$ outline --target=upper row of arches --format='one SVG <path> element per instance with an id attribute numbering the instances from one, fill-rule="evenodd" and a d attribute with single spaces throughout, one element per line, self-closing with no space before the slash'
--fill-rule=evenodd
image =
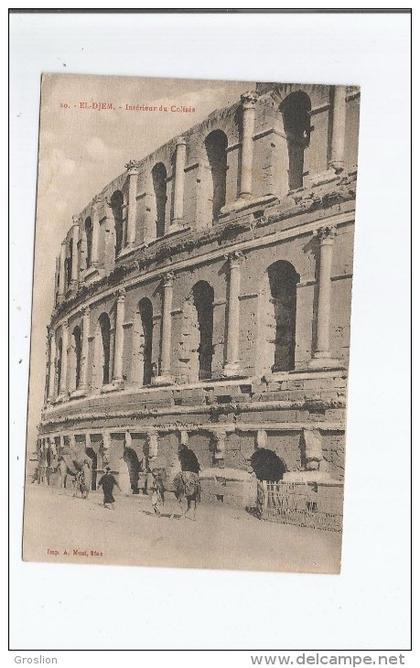
<path id="1" fill-rule="evenodd" d="M 241 117 L 239 113 L 237 136 L 230 132 L 227 118 L 205 135 L 188 134 L 182 169 L 176 170 L 177 149 L 171 143 L 159 150 L 156 162 L 142 161 L 141 172 L 133 191 L 130 178 L 125 175 L 115 183 L 115 190 L 108 190 L 99 208 L 100 226 L 95 218 L 94 209 L 86 211 L 87 216 L 81 219 L 78 246 L 68 238 L 66 242 L 65 262 L 59 264 L 56 276 L 56 301 L 64 297 L 70 286 L 84 277 L 83 271 L 93 266 L 101 266 L 107 273 L 126 247 L 134 244 L 149 243 L 164 236 L 177 226 L 171 226 L 175 220 L 176 178 L 182 179 L 182 209 L 184 216 L 180 223 L 193 225 L 198 230 L 218 221 L 225 206 L 233 202 L 238 195 L 243 165 L 243 142 L 235 143 L 237 138 L 241 139 Z M 273 100 L 264 122 L 273 134 L 256 135 L 252 134 L 253 154 L 253 172 L 252 195 L 279 195 L 303 187 L 306 175 L 326 170 L 331 150 L 334 97 L 321 99 L 319 93 L 315 100 L 315 109 L 309 94 L 303 90 L 294 90 L 281 99 Z M 355 144 L 357 151 L 358 97 L 347 122 L 343 126 L 348 146 Z M 259 121 L 258 129 L 262 128 L 263 121 Z M 334 86 L 329 93 L 334 96 Z"/>
<path id="2" fill-rule="evenodd" d="M 289 95 L 280 105 L 287 142 L 289 163 L 288 168 L 290 190 L 303 186 L 304 163 L 304 152 L 310 142 L 311 127 L 310 122 L 311 102 L 307 93 L 297 92 Z M 209 133 L 204 140 L 205 153 L 210 180 L 208 203 L 211 209 L 211 219 L 216 222 L 226 202 L 228 162 L 227 158 L 228 138 L 224 130 L 216 129 Z M 168 197 L 168 182 L 169 176 L 164 162 L 157 162 L 151 170 L 152 195 L 154 200 L 154 234 L 156 238 L 164 237 L 169 205 L 173 206 Z M 115 232 L 115 256 L 118 257 L 127 240 L 127 218 L 123 190 L 115 190 L 112 194 L 110 200 Z M 90 215 L 84 221 L 87 249 L 87 266 L 91 266 L 92 256 L 92 219 Z"/>

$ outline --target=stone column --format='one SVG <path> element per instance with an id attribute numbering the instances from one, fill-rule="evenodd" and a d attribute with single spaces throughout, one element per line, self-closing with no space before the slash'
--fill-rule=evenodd
<path id="1" fill-rule="evenodd" d="M 136 233 L 137 209 L 137 184 L 139 172 L 139 163 L 133 160 L 126 164 L 126 169 L 128 170 L 129 186 L 129 196 L 127 220 L 127 234 L 126 243 L 129 247 L 135 245 Z"/>
<path id="2" fill-rule="evenodd" d="M 53 436 L 49 438 L 50 445 L 50 449 L 52 457 L 56 460 L 57 458 L 57 447 L 55 442 L 55 438 Z"/>
<path id="3" fill-rule="evenodd" d="M 58 289 L 58 295 L 60 300 L 64 299 L 65 291 L 65 270 L 66 248 L 66 241 L 63 241 L 61 245 L 60 256 L 59 280 Z"/>
<path id="4" fill-rule="evenodd" d="M 171 353 L 172 315 L 173 286 L 174 274 L 171 271 L 164 276 L 162 284 L 163 290 L 162 316 L 161 329 L 161 350 L 159 375 L 153 379 L 154 384 L 168 384 L 172 383 L 171 370 Z"/>
<path id="5" fill-rule="evenodd" d="M 86 432 L 85 437 L 85 450 L 91 448 L 91 440 L 90 433 L 88 432 Z"/>
<path id="6" fill-rule="evenodd" d="M 267 446 L 267 434 L 266 430 L 262 429 L 259 429 L 256 434 L 256 448 L 266 448 Z"/>
<path id="7" fill-rule="evenodd" d="M 71 276 L 71 286 L 74 287 L 78 284 L 78 266 L 79 265 L 78 258 L 78 252 L 79 230 L 79 225 L 77 217 L 73 217 L 72 240 L 71 238 L 72 248 L 72 253 Z"/>
<path id="8" fill-rule="evenodd" d="M 303 429 L 302 435 L 304 447 L 304 462 L 305 470 L 310 471 L 318 471 L 320 468 L 320 463 L 323 459 L 322 444 L 322 440 L 319 432 L 312 429 Z"/>
<path id="9" fill-rule="evenodd" d="M 64 397 L 67 393 L 67 370 L 68 362 L 67 358 L 68 350 L 68 323 L 63 321 L 62 328 L 62 354 L 61 359 L 60 382 L 59 394 Z"/>
<path id="10" fill-rule="evenodd" d="M 316 330 L 316 343 L 314 356 L 310 363 L 310 367 L 319 368 L 336 367 L 339 365 L 338 361 L 331 358 L 330 345 L 330 319 L 331 297 L 331 278 L 332 256 L 334 240 L 336 233 L 336 228 L 333 226 L 322 227 L 318 232 L 319 246 L 320 250 L 319 259 L 318 304 Z"/>
<path id="11" fill-rule="evenodd" d="M 115 334 L 114 353 L 113 378 L 113 383 L 122 383 L 123 379 L 122 372 L 123 359 L 124 341 L 124 331 L 123 326 L 125 314 L 125 290 L 120 290 L 118 294 L 116 306 Z"/>
<path id="12" fill-rule="evenodd" d="M 214 450 L 214 459 L 217 461 L 223 460 L 225 456 L 225 448 L 226 432 L 222 430 L 218 430 L 213 432 Z"/>
<path id="13" fill-rule="evenodd" d="M 188 446 L 189 440 L 189 436 L 188 431 L 185 430 L 181 430 L 180 433 L 180 444 Z"/>
<path id="14" fill-rule="evenodd" d="M 102 203 L 99 197 L 95 197 L 93 201 L 92 216 L 92 235 L 91 258 L 91 265 L 89 266 L 95 267 L 98 265 L 99 259 L 99 241 L 100 227 L 99 208 Z"/>
<path id="15" fill-rule="evenodd" d="M 228 377 L 237 376 L 241 374 L 239 363 L 239 343 L 240 321 L 240 306 L 239 302 L 240 286 L 240 266 L 243 256 L 240 251 L 236 251 L 228 256 L 229 267 L 227 324 L 226 330 L 227 334 L 226 359 L 223 371 L 223 375 Z"/>
<path id="16" fill-rule="evenodd" d="M 48 389 L 48 401 L 50 402 L 54 400 L 55 396 L 55 388 L 56 366 L 56 347 L 55 332 L 52 328 L 49 331 L 49 366 Z"/>
<path id="17" fill-rule="evenodd" d="M 178 226 L 182 225 L 183 220 L 184 194 L 185 173 L 186 149 L 186 142 L 184 137 L 178 138 L 176 143 L 175 166 L 175 177 L 174 192 L 172 225 Z"/>
<path id="18" fill-rule="evenodd" d="M 102 435 L 102 446 L 100 449 L 100 455 L 101 453 L 103 467 L 109 465 L 110 459 L 111 440 L 109 431 L 104 431 Z"/>
<path id="19" fill-rule="evenodd" d="M 80 383 L 79 390 L 85 392 L 87 389 L 88 356 L 89 339 L 90 325 L 90 308 L 86 307 L 83 311 L 82 326 L 82 337 L 81 358 L 80 379 Z"/>
<path id="20" fill-rule="evenodd" d="M 143 214 L 142 217 L 142 241 L 146 246 L 156 238 L 156 234 L 154 218 L 152 213 L 154 196 L 153 195 L 153 185 L 150 170 L 142 173 L 141 179 L 142 183 L 141 187 L 144 191 L 141 196 L 143 204 L 142 209 Z"/>
<path id="21" fill-rule="evenodd" d="M 241 95 L 242 109 L 242 134 L 240 168 L 240 191 L 239 196 L 242 198 L 249 198 L 252 194 L 253 151 L 253 139 L 255 120 L 255 106 L 257 98 L 256 93 L 251 91 Z"/>
<path id="22" fill-rule="evenodd" d="M 333 114 L 332 123 L 331 150 L 330 154 L 329 167 L 337 173 L 342 171 L 344 167 L 345 130 L 346 114 L 346 86 L 334 86 Z"/>
<path id="23" fill-rule="evenodd" d="M 158 436 L 157 432 L 153 431 L 151 431 L 147 433 L 148 455 L 148 459 L 156 459 L 156 458 L 158 454 Z"/>
<path id="24" fill-rule="evenodd" d="M 76 442 L 75 435 L 76 434 L 73 433 L 69 434 L 69 447 L 71 451 L 71 452 L 75 454 L 76 448 Z"/>

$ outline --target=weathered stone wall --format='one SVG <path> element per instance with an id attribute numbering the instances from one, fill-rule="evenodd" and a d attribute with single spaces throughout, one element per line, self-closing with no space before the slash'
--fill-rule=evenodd
<path id="1" fill-rule="evenodd" d="M 250 249 L 245 253 L 241 266 L 240 309 L 240 336 L 239 341 L 240 365 L 245 375 L 263 374 L 270 372 L 270 365 L 265 356 L 266 335 L 263 313 L 266 303 L 263 293 L 266 286 L 268 267 L 279 260 L 291 263 L 299 275 L 296 316 L 296 367 L 303 367 L 310 361 L 313 350 L 314 331 L 316 327 L 316 289 L 317 267 L 316 245 L 311 232 L 298 238 L 294 237 L 281 243 L 260 248 Z M 227 262 L 223 257 L 203 265 L 188 267 L 178 272 L 174 284 L 172 311 L 172 342 L 171 353 L 174 374 L 182 373 L 181 357 L 185 326 L 189 329 L 185 305 L 194 285 L 199 281 L 206 281 L 214 289 L 214 340 L 213 371 L 214 377 L 220 377 L 223 370 L 228 279 Z M 352 228 L 348 226 L 338 231 L 335 243 L 331 293 L 332 313 L 330 339 L 334 357 L 346 365 L 348 357 L 349 339 L 349 320 L 351 285 Z M 159 358 L 162 297 L 158 279 L 139 285 L 127 286 L 125 299 L 123 376 L 130 383 L 139 382 L 135 375 L 133 340 L 136 316 L 140 300 L 147 296 L 153 306 L 154 327 L 153 332 L 153 360 L 157 365 Z M 98 319 L 103 312 L 110 316 L 112 331 L 115 325 L 115 308 L 116 296 L 112 293 L 91 308 L 89 352 L 90 387 L 95 388 L 95 339 L 98 335 Z M 70 334 L 77 325 L 81 327 L 81 313 L 77 313 L 69 318 L 69 328 Z"/>
<path id="2" fill-rule="evenodd" d="M 205 474 L 205 498 L 247 506 L 255 485 L 250 472 L 250 459 L 257 446 L 271 449 L 283 460 L 288 476 L 306 480 L 343 480 L 346 390 L 350 327 L 350 310 L 359 98 L 357 88 L 258 84 L 256 93 L 245 94 L 240 102 L 210 115 L 208 119 L 138 162 L 130 161 L 126 171 L 105 187 L 73 221 L 56 264 L 55 292 L 58 300 L 49 326 L 46 402 L 40 428 L 39 448 L 71 446 L 78 458 L 86 449 L 100 471 L 107 461 L 126 485 L 146 487 L 146 469 L 159 466 L 169 474 L 177 460 L 177 446 L 183 438 L 195 450 Z M 284 110 L 290 94 L 308 105 L 299 138 L 302 162 L 302 187 L 289 188 L 293 154 Z M 212 299 L 213 319 L 211 373 L 200 377 L 201 332 L 195 293 L 197 285 L 205 286 Z M 212 179 L 221 179 L 210 158 L 206 141 L 213 131 L 226 138 L 225 203 L 214 215 Z M 152 378 L 144 385 L 146 338 L 140 306 L 150 302 L 152 314 L 150 367 Z M 104 383 L 104 341 L 100 323 L 109 318 L 109 381 Z M 157 165 L 165 176 L 166 201 L 158 200 L 153 174 Z M 290 281 L 288 297 L 275 286 L 275 272 Z M 164 204 L 161 238 L 157 238 L 157 220 Z M 71 262 L 70 283 L 63 282 L 63 268 Z M 81 331 L 81 351 L 76 351 L 75 327 Z M 58 393 L 58 365 L 66 378 Z M 61 367 L 56 353 L 60 342 L 64 341 Z M 88 239 L 87 219 L 96 232 Z M 287 341 L 289 358 L 278 348 Z M 120 253 L 115 252 L 118 234 L 122 236 Z M 116 213 L 114 196 L 117 192 L 121 206 Z"/>

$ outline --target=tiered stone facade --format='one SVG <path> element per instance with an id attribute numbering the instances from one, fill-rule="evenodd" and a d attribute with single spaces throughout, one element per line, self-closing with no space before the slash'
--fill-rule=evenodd
<path id="1" fill-rule="evenodd" d="M 187 441 L 197 455 L 209 483 L 204 495 L 225 502 L 245 503 L 250 458 L 256 447 L 265 447 L 276 452 L 286 467 L 286 480 L 343 480 L 344 442 L 356 180 L 359 92 L 354 88 L 308 85 L 260 84 L 231 107 L 213 112 L 208 119 L 140 160 L 130 160 L 124 173 L 103 189 L 73 221 L 56 264 L 55 307 L 48 330 L 48 350 L 45 404 L 39 431 L 39 448 L 51 461 L 61 450 L 76 460 L 88 455 L 99 472 L 107 461 L 134 492 L 143 486 L 147 470 L 154 466 L 170 471 L 176 461 L 178 443 Z"/>

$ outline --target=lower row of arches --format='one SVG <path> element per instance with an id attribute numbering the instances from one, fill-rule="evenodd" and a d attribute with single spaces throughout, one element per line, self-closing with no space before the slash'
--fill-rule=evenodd
<path id="1" fill-rule="evenodd" d="M 179 446 L 184 445 L 193 450 L 199 462 L 202 472 L 221 477 L 226 476 L 226 472 L 249 473 L 254 472 L 258 480 L 280 481 L 287 472 L 327 472 L 335 479 L 342 479 L 344 463 L 344 430 L 318 430 L 309 425 L 307 427 L 285 428 L 277 426 L 266 429 L 248 428 L 244 430 L 220 426 L 213 429 L 204 425 L 193 430 L 178 430 L 153 429 L 146 431 L 140 427 L 131 426 L 127 429 L 70 433 L 39 436 L 37 443 L 37 459 L 39 465 L 55 470 L 63 458 L 72 473 L 81 468 L 87 458 L 93 472 L 101 472 L 106 465 L 128 481 L 128 486 L 133 492 L 138 486 L 139 476 L 155 468 L 160 468 L 169 476 L 173 468 L 177 466 Z"/>
<path id="2" fill-rule="evenodd" d="M 87 437 L 83 435 L 69 435 L 39 438 L 37 445 L 37 453 L 38 465 L 47 469 L 52 483 L 65 486 L 67 476 L 72 477 L 87 465 L 90 472 L 91 489 L 96 490 L 97 480 L 107 465 L 117 475 L 124 492 L 137 493 L 147 486 L 147 474 L 154 469 L 159 469 L 162 473 L 163 478 L 169 481 L 179 468 L 177 453 L 179 445 L 179 434 L 173 432 L 150 436 L 134 432 L 130 434 L 127 444 L 127 433 L 118 432 L 108 435 L 93 433 Z M 288 446 L 282 446 L 281 442 L 269 448 L 271 441 L 263 447 L 256 447 L 254 436 L 224 435 L 230 443 L 223 453 L 223 467 L 219 455 L 220 436 L 205 430 L 189 434 L 186 439 L 181 438 L 188 447 L 193 450 L 200 464 L 202 477 L 229 477 L 234 480 L 247 480 L 249 474 L 253 474 L 257 480 L 277 481 L 282 479 L 284 474 L 299 467 L 299 434 L 282 434 L 279 441 L 289 440 Z"/>

